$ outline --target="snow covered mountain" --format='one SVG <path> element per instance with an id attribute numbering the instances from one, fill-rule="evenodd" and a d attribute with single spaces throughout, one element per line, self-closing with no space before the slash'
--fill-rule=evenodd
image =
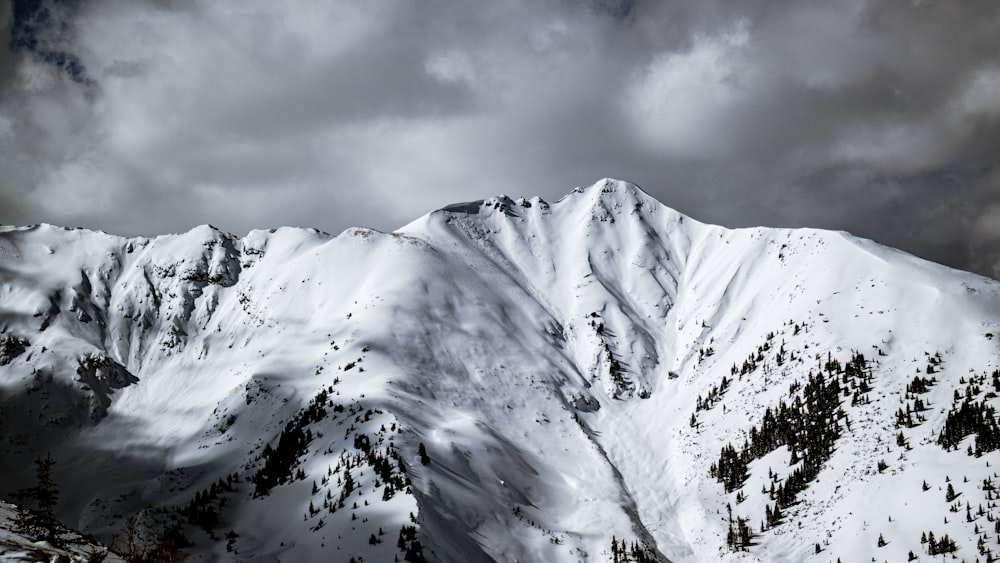
<path id="1" fill-rule="evenodd" d="M 970 562 L 1000 553 L 1000 509 L 996 507 L 1000 438 L 994 407 L 1000 387 L 1000 283 L 946 268 L 841 232 L 758 228 L 733 230 L 699 223 L 658 203 L 632 184 L 606 179 L 554 202 L 501 196 L 438 210 L 390 234 L 356 227 L 337 236 L 288 227 L 236 237 L 206 226 L 179 235 L 133 239 L 47 225 L 0 230 L 0 498 L 32 482 L 33 460 L 52 452 L 63 522 L 106 540 L 128 526 L 146 534 L 183 533 L 194 560 L 275 561 L 817 561 L 904 560 L 946 552 Z"/>

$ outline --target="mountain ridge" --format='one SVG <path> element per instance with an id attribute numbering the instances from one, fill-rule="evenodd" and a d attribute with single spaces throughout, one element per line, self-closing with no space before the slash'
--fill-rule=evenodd
<path id="1" fill-rule="evenodd" d="M 700 223 L 657 202 L 632 184 L 606 179 L 552 202 L 502 196 L 442 208 L 389 233 L 355 227 L 335 236 L 308 229 L 256 230 L 240 238 L 206 225 L 178 235 L 133 239 L 54 227 L 0 228 L 0 329 L 9 338 L 0 392 L 0 436 L 7 450 L 1 468 L 12 490 L 27 480 L 31 458 L 51 447 L 63 480 L 92 483 L 67 495 L 61 512 L 67 522 L 105 538 L 139 514 L 151 529 L 177 521 L 194 544 L 190 549 L 200 560 L 250 560 L 417 557 L 443 561 L 534 560 L 830 560 L 877 556 L 897 560 L 925 548 L 920 531 L 951 532 L 963 557 L 985 556 L 975 533 L 994 511 L 966 523 L 908 514 L 909 497 L 886 493 L 881 527 L 855 516 L 891 477 L 925 496 L 921 481 L 944 487 L 944 475 L 974 477 L 960 488 L 967 499 L 990 475 L 980 458 L 936 444 L 960 398 L 977 381 L 973 402 L 990 405 L 988 374 L 1000 364 L 994 335 L 1000 333 L 1000 284 L 838 232 L 803 229 L 729 229 Z M 767 434 L 764 411 L 834 384 L 845 386 L 833 411 L 807 407 L 800 416 L 824 417 L 823 447 L 796 442 L 809 430 L 788 430 L 751 449 L 753 432 Z M 764 518 L 779 502 L 766 483 L 785 485 L 819 467 L 773 521 Z M 897 410 L 917 399 L 934 406 L 919 413 L 927 421 L 896 427 Z M 731 443 L 747 473 L 719 471 Z M 938 378 L 924 394 L 908 390 L 917 375 Z M 754 531 L 733 541 L 745 517 Z M 919 503 L 951 512 L 943 498 Z"/>

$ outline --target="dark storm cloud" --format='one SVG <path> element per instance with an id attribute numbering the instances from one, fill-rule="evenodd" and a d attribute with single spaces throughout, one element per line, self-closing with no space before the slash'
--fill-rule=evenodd
<path id="1" fill-rule="evenodd" d="M 316 226 L 333 232 L 357 223 L 390 229 L 437 207 L 497 193 L 555 196 L 610 175 L 637 182 L 664 202 L 703 220 L 737 226 L 760 224 L 844 228 L 945 263 L 1000 277 L 1000 7 L 994 2 L 657 2 L 602 0 L 482 3 L 435 0 L 418 3 L 383 0 L 361 3 L 230 1 L 213 2 L 96 0 L 58 3 L 31 27 L 13 20 L 4 44 L 28 31 L 35 41 L 0 56 L 0 197 L 3 222 L 45 221 L 142 234 L 179 230 L 206 221 L 237 232 L 280 224 Z M 0 11 L 12 22 L 10 3 Z"/>
<path id="2" fill-rule="evenodd" d="M 28 52 L 59 68 L 76 81 L 87 82 L 86 73 L 78 57 L 70 50 L 73 46 L 63 44 L 61 40 L 69 32 L 68 25 L 77 9 L 80 0 L 12 0 L 10 10 L 9 42 L 5 42 L 12 51 L 23 51 Z"/>

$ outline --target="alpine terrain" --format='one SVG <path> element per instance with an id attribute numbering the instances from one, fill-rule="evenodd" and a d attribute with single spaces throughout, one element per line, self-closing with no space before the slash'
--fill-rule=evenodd
<path id="1" fill-rule="evenodd" d="M 313 230 L 285 228 L 236 237 L 206 225 L 178 235 L 133 239 L 46 225 L 0 228 L 0 497 L 31 509 L 39 469 L 48 460 L 59 495 L 55 513 L 63 523 L 129 556 L 168 542 L 196 561 L 590 561 L 823 561 L 992 560 L 1000 554 L 1000 428 L 995 410 L 1000 390 L 1000 283 L 931 263 L 846 233 L 805 229 L 731 229 L 699 223 L 657 202 L 631 183 L 605 179 L 553 202 L 502 196 L 443 208 L 388 234 L 357 227 L 335 236 Z"/>

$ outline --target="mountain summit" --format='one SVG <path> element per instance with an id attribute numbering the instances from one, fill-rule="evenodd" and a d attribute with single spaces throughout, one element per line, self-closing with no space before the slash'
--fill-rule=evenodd
<path id="1" fill-rule="evenodd" d="M 900 560 L 947 552 L 969 561 L 999 553 L 995 481 L 1000 435 L 994 408 L 1000 388 L 1000 283 L 928 262 L 846 233 L 804 229 L 729 229 L 700 223 L 664 206 L 629 182 L 604 180 L 552 202 L 503 196 L 445 207 L 388 234 L 357 227 L 334 237 L 317 231 L 285 228 L 236 237 L 205 225 L 180 235 L 130 239 L 50 226 L 0 227 L 0 383 L 1 497 L 30 483 L 33 460 L 51 453 L 62 492 L 58 513 L 66 524 L 105 539 L 127 527 L 146 535 L 181 534 L 198 560 L 309 561 L 819 561 Z"/>

